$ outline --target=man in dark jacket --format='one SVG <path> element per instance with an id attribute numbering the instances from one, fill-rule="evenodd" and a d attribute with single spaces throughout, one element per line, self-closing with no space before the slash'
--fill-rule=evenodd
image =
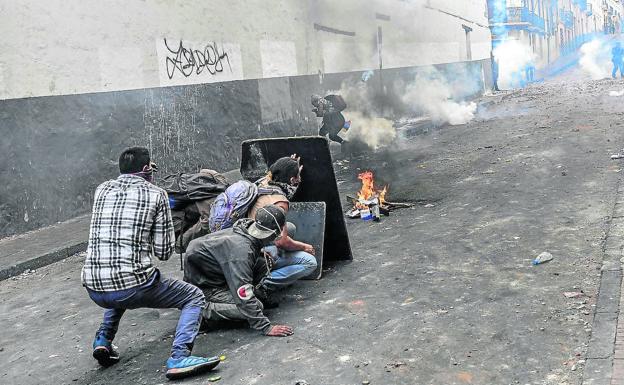
<path id="1" fill-rule="evenodd" d="M 204 292 L 208 306 L 203 312 L 203 320 L 208 321 L 224 321 L 247 320 L 251 327 L 268 336 L 288 336 L 293 334 L 292 327 L 284 325 L 272 325 L 263 312 L 263 305 L 254 291 L 270 271 L 271 258 L 260 250 L 279 236 L 286 223 L 284 211 L 279 206 L 269 205 L 258 210 L 255 219 L 241 219 L 231 228 L 209 234 L 191 241 L 188 247 L 184 273 L 184 280 L 197 286 Z"/>
<path id="2" fill-rule="evenodd" d="M 342 111 L 346 108 L 346 104 L 340 95 L 328 95 L 324 98 L 318 95 L 313 95 L 311 101 L 314 107 L 313 111 L 317 117 L 322 117 L 322 125 L 319 131 L 319 136 L 325 136 L 329 134 L 329 139 L 335 142 L 342 144 L 346 141 L 337 134 L 344 128 L 348 129 L 350 125 L 350 122 L 347 123 L 342 113 Z"/>

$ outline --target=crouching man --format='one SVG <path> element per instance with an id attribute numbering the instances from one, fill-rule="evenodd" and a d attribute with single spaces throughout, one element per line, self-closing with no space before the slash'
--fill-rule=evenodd
<path id="1" fill-rule="evenodd" d="M 200 324 L 202 311 L 206 305 L 203 294 L 196 286 L 163 276 L 152 263 L 153 256 L 163 261 L 169 259 L 174 249 L 174 230 L 166 192 L 151 183 L 155 166 L 151 163 L 149 152 L 146 148 L 135 147 L 124 150 L 119 159 L 120 177 L 103 183 L 96 189 L 86 258 L 82 273 L 82 281 L 92 301 L 106 309 L 104 318 L 93 343 L 93 356 L 102 366 L 109 366 L 119 361 L 119 355 L 112 343 L 125 310 L 141 308 L 177 308 L 182 310 L 177 326 L 170 357 L 166 362 L 167 378 L 174 379 L 213 369 L 219 362 L 218 357 L 204 358 L 190 355 Z"/>
<path id="2" fill-rule="evenodd" d="M 268 336 L 288 336 L 293 334 L 293 330 L 290 326 L 280 325 L 272 325 L 263 312 L 263 305 L 254 290 L 270 271 L 272 262 L 270 256 L 262 252 L 262 248 L 278 238 L 286 223 L 284 210 L 275 205 L 268 205 L 257 210 L 254 219 L 241 219 L 231 228 L 209 234 L 191 241 L 187 249 L 187 259 L 185 265 L 184 280 L 202 289 L 206 297 L 207 307 L 203 312 L 204 322 L 215 325 L 219 322 L 233 322 L 246 319 L 250 326 Z"/>

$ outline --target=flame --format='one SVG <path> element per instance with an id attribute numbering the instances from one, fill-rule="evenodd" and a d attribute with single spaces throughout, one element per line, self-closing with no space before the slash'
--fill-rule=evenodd
<path id="1" fill-rule="evenodd" d="M 386 192 L 387 194 L 388 186 L 385 186 L 383 190 L 379 192 L 379 199 L 380 205 L 384 205 L 386 201 L 385 198 Z"/>
<path id="2" fill-rule="evenodd" d="M 369 171 L 358 174 L 358 179 L 362 180 L 362 187 L 358 194 L 358 198 L 363 200 L 367 200 L 373 197 L 374 191 L 374 181 L 373 172 Z"/>
<path id="3" fill-rule="evenodd" d="M 375 190 L 374 181 L 374 176 L 372 171 L 366 171 L 359 174 L 358 177 L 362 182 L 362 187 L 357 194 L 358 199 L 366 201 L 371 199 L 377 197 L 381 206 L 385 203 L 385 196 L 388 190 L 388 186 L 386 186 L 380 191 Z M 360 209 L 368 208 L 363 204 L 358 202 L 355 206 Z"/>

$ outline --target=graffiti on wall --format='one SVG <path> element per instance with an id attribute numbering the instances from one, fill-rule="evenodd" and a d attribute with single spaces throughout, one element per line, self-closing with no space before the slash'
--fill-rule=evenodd
<path id="1" fill-rule="evenodd" d="M 179 40 L 174 41 L 164 38 L 158 42 L 157 48 L 159 63 L 159 69 L 161 84 L 165 85 L 192 84 L 242 79 L 241 56 L 239 46 L 234 44 L 220 43 L 215 42 L 201 43 Z"/>
<path id="2" fill-rule="evenodd" d="M 215 75 L 224 71 L 224 63 L 226 63 L 231 73 L 231 65 L 229 61 L 228 54 L 223 48 L 223 45 L 219 46 L 216 42 L 208 43 L 201 49 L 193 49 L 188 43 L 186 47 L 181 39 L 178 44 L 168 43 L 165 37 L 164 44 L 169 54 L 165 57 L 168 78 L 172 80 L 177 70 L 186 78 L 194 74 L 199 75 L 204 71 L 208 71 L 210 74 Z"/>

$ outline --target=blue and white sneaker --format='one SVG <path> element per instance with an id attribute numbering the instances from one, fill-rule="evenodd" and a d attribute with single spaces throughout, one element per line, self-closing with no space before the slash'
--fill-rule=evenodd
<path id="1" fill-rule="evenodd" d="M 93 357 L 97 360 L 99 364 L 105 367 L 108 367 L 118 362 L 120 358 L 118 353 L 113 345 L 111 340 L 106 339 L 102 334 L 97 334 L 93 343 Z"/>
<path id="2" fill-rule="evenodd" d="M 177 379 L 194 375 L 214 369 L 218 365 L 220 361 L 219 357 L 214 357 L 208 358 L 193 356 L 178 358 L 180 359 L 168 358 L 166 366 L 167 368 L 166 377 L 171 380 Z"/>

